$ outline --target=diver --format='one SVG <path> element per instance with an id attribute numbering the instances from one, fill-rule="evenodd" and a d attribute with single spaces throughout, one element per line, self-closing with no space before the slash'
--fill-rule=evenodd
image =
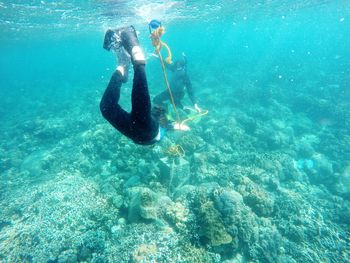
<path id="1" fill-rule="evenodd" d="M 112 76 L 100 102 L 100 109 L 103 116 L 111 125 L 124 135 L 133 140 L 136 144 L 147 145 L 153 144 L 161 140 L 164 134 L 164 130 L 159 124 L 159 120 L 151 113 L 151 103 L 145 70 L 146 59 L 140 47 L 136 32 L 133 26 L 128 27 L 121 28 L 114 30 L 107 30 L 104 40 L 103 48 L 107 50 L 116 52 L 118 63 L 116 70 Z M 118 104 L 120 96 L 120 89 L 123 83 L 128 82 L 128 72 L 131 60 L 134 72 L 131 100 L 132 108 L 130 113 L 126 111 Z M 186 131 L 190 128 L 184 124 L 177 123 L 169 124 L 164 128 L 169 128 Z"/>
<path id="2" fill-rule="evenodd" d="M 184 110 L 184 107 L 181 102 L 185 95 L 185 90 L 186 90 L 191 101 L 196 111 L 200 113 L 202 111 L 199 107 L 193 91 L 192 84 L 188 75 L 187 70 L 187 61 L 186 57 L 184 53 L 182 53 L 182 58 L 181 58 L 170 64 L 165 63 L 166 68 L 172 72 L 170 83 L 170 85 L 174 101 L 176 107 Z M 166 108 L 164 102 L 171 99 L 168 90 L 166 90 L 154 97 L 153 102 L 157 108 Z"/>

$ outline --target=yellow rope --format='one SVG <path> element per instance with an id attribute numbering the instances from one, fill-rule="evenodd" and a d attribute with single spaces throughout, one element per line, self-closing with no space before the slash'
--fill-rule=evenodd
<path id="1" fill-rule="evenodd" d="M 177 144 L 172 146 L 171 146 L 167 149 L 166 153 L 173 157 L 181 157 L 185 156 L 185 152 L 183 148 L 182 149 L 181 145 Z"/>
<path id="2" fill-rule="evenodd" d="M 209 111 L 207 110 L 204 111 L 196 115 L 189 117 L 181 122 L 181 126 L 182 125 L 186 122 L 191 121 L 202 116 L 207 115 Z"/>
<path id="3" fill-rule="evenodd" d="M 168 45 L 165 43 L 161 41 L 161 45 L 165 47 L 166 48 L 168 53 L 168 57 L 165 59 L 166 63 L 171 64 L 172 62 L 172 56 L 171 51 Z"/>
<path id="4" fill-rule="evenodd" d="M 165 30 L 163 26 L 158 28 L 152 32 L 150 37 L 152 41 L 152 45 L 155 47 L 155 51 L 159 57 L 166 86 L 168 90 L 173 108 L 176 115 L 177 120 L 180 124 L 181 120 L 179 114 L 177 110 L 174 98 L 168 81 L 166 73 L 163 59 L 160 51 L 163 46 L 167 49 L 168 53 L 168 58 L 167 56 L 166 61 L 169 65 L 170 64 L 172 59 L 172 55 L 170 49 L 167 44 L 166 44 L 160 40 L 160 37 L 164 34 Z"/>
<path id="5" fill-rule="evenodd" d="M 165 80 L 166 86 L 168 90 L 171 100 L 172 105 L 174 110 L 176 114 L 177 121 L 180 123 L 181 121 L 179 114 L 176 107 L 175 101 L 173 97 L 172 91 L 171 91 L 169 83 L 167 77 L 164 64 L 161 53 L 159 51 L 158 54 L 162 68 L 164 80 Z"/>
<path id="6" fill-rule="evenodd" d="M 161 26 L 160 26 L 151 33 L 150 37 L 152 41 L 153 46 L 156 48 L 157 53 L 160 52 L 160 51 L 163 46 L 167 49 L 168 55 L 168 57 L 164 60 L 169 64 L 173 63 L 172 62 L 172 54 L 170 49 L 167 44 L 161 41 L 160 38 L 165 32 L 165 28 Z"/>
<path id="7" fill-rule="evenodd" d="M 158 56 L 159 57 L 166 86 L 168 90 L 173 108 L 176 115 L 177 120 L 180 125 L 182 125 L 187 122 L 208 114 L 208 110 L 205 111 L 181 121 L 180 116 L 177 109 L 173 95 L 168 81 L 166 73 L 163 59 L 160 51 L 163 46 L 167 49 L 168 55 L 169 56 L 165 59 L 166 63 L 171 64 L 172 62 L 172 56 L 171 51 L 168 45 L 160 40 L 160 38 L 165 32 L 165 28 L 161 26 L 160 26 L 151 33 L 150 37 L 152 41 L 152 45 L 155 47 L 155 51 Z"/>

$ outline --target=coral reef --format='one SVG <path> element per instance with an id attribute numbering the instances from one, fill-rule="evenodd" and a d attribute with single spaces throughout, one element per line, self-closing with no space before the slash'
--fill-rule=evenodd
<path id="1" fill-rule="evenodd" d="M 208 63 L 195 63 L 193 74 L 193 87 L 201 87 L 197 92 L 201 106 L 210 112 L 195 122 L 188 122 L 192 131 L 183 133 L 169 131 L 161 142 L 152 146 L 136 145 L 105 122 L 98 111 L 98 104 L 107 80 L 103 78 L 91 85 L 86 80 L 74 91 L 72 83 L 65 83 L 66 98 L 53 96 L 49 87 L 53 81 L 42 82 L 43 94 L 29 94 L 24 83 L 17 83 L 21 90 L 18 99 L 1 97 L 5 109 L 13 109 L 12 114 L 1 109 L 0 162 L 0 262 L 146 262 L 209 262 L 350 262 L 350 132 L 350 116 L 348 80 L 344 80 L 344 74 L 334 75 L 324 71 L 323 82 L 313 75 L 321 72 L 298 64 L 288 69 L 279 61 L 267 61 L 268 70 L 259 72 L 232 64 L 225 55 L 225 70 L 217 69 Z M 150 74 L 150 89 L 153 96 L 153 84 L 159 82 L 157 74 Z M 130 108 L 129 96 L 121 96 L 120 102 Z M 130 83 L 122 87 L 123 94 L 130 95 Z M 58 84 L 53 88 L 62 91 Z M 151 72 L 155 72 L 151 61 Z M 310 71 L 310 76 L 302 76 Z"/>

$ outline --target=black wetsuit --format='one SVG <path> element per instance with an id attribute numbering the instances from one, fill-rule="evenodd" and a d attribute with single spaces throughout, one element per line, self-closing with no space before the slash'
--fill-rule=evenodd
<path id="1" fill-rule="evenodd" d="M 118 104 L 120 96 L 120 88 L 123 82 L 122 74 L 118 71 L 114 72 L 101 100 L 100 105 L 100 109 L 105 119 L 114 127 L 124 135 L 132 139 L 136 143 L 146 145 L 156 143 L 155 138 L 159 131 L 159 125 L 157 120 L 151 115 L 151 103 L 145 71 L 145 65 L 134 65 L 134 75 L 132 93 L 132 109 L 130 113 L 127 112 Z"/>
<path id="2" fill-rule="evenodd" d="M 181 101 L 185 95 L 185 89 L 186 89 L 190 99 L 193 104 L 197 104 L 193 91 L 192 84 L 188 75 L 185 67 L 178 69 L 175 63 L 168 65 L 167 63 L 166 66 L 167 68 L 172 71 L 172 74 L 170 82 L 170 86 L 175 103 L 178 108 L 183 108 Z M 154 104 L 159 106 L 163 106 L 164 101 L 170 100 L 170 96 L 168 90 L 166 90 L 155 96 L 153 100 Z"/>

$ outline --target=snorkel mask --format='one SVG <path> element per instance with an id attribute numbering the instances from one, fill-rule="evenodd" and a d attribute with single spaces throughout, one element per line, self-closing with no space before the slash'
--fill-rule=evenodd
<path id="1" fill-rule="evenodd" d="M 175 63 L 175 69 L 178 71 L 186 71 L 187 67 L 186 69 L 186 59 L 184 58 L 182 58 L 178 60 Z"/>

